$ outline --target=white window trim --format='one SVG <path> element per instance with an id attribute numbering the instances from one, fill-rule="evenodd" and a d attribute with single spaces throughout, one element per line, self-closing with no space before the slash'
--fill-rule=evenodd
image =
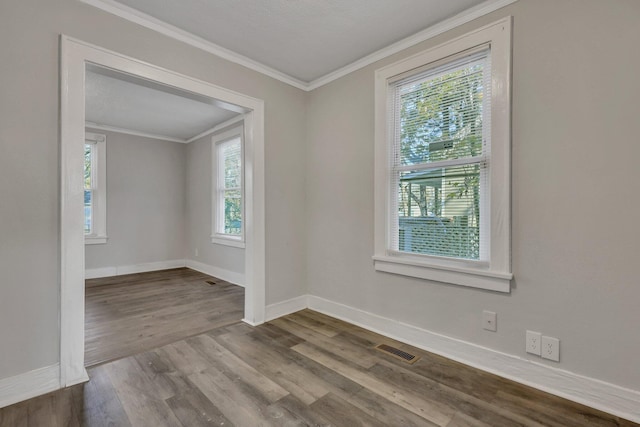
<path id="1" fill-rule="evenodd" d="M 106 191 L 106 135 L 89 132 L 85 132 L 85 139 L 86 143 L 90 143 L 95 145 L 97 162 L 92 165 L 95 169 L 93 171 L 93 179 L 95 183 L 95 188 L 92 199 L 93 205 L 92 234 L 85 234 L 85 245 L 102 244 L 106 244 L 108 239 L 106 231 L 106 206 L 107 202 Z"/>
<path id="2" fill-rule="evenodd" d="M 510 255 L 510 203 L 511 189 L 510 150 L 511 128 L 511 16 L 471 32 L 448 42 L 377 70 L 375 76 L 375 230 L 374 267 L 378 271 L 477 288 L 509 293 L 512 277 Z M 490 200 L 489 263 L 414 255 L 390 251 L 391 208 L 392 196 L 390 186 L 390 164 L 388 144 L 391 133 L 388 124 L 388 109 L 389 83 L 401 75 L 473 48 L 487 44 L 491 46 L 492 77 L 491 134 Z"/>
<path id="3" fill-rule="evenodd" d="M 241 124 L 225 131 L 216 134 L 212 136 L 212 226 L 211 243 L 239 248 L 245 248 L 245 184 L 245 143 L 244 126 Z M 218 188 L 220 177 L 220 172 L 218 154 L 218 147 L 225 142 L 238 137 L 239 136 L 241 140 L 241 188 L 242 232 L 240 236 L 226 234 L 219 232 L 220 226 L 224 220 L 223 207 L 219 202 L 219 197 Z"/>

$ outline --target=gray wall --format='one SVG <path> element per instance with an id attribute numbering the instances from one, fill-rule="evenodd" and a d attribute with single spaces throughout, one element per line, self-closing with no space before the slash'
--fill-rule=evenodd
<path id="1" fill-rule="evenodd" d="M 524 331 L 529 328 L 562 339 L 561 368 L 640 390 L 640 370 L 636 369 L 640 345 L 638 336 L 640 289 L 634 268 L 638 257 L 640 202 L 633 191 L 640 178 L 640 150 L 634 125 L 638 115 L 640 57 L 635 53 L 640 31 L 637 21 L 640 5 L 636 0 L 522 0 L 504 9 L 347 76 L 309 94 L 73 0 L 0 1 L 0 57 L 0 255 L 0 379 L 58 362 L 59 232 L 59 125 L 59 33 L 66 34 L 266 101 L 266 148 L 267 304 L 284 300 L 308 292 L 342 303 L 524 358 Z M 511 296 L 373 272 L 373 72 L 378 67 L 510 14 L 514 15 L 513 144 L 513 270 L 516 278 Z M 498 333 L 490 333 L 479 328 L 483 308 L 498 312 Z"/>
<path id="2" fill-rule="evenodd" d="M 143 263 L 183 259 L 185 247 L 185 225 L 186 145 L 177 143 L 119 133 L 88 129 L 93 132 L 105 134 L 107 138 L 106 146 L 107 166 L 107 233 L 109 238 L 106 244 L 85 245 L 85 264 L 87 269 L 133 265 Z"/>
<path id="3" fill-rule="evenodd" d="M 636 49 L 640 36 L 640 1 L 524 0 L 342 78 L 311 93 L 308 114 L 307 184 L 308 272 L 309 293 L 509 354 L 528 357 L 524 350 L 526 328 L 561 339 L 561 363 L 534 360 L 640 391 L 640 340 L 638 335 L 640 290 L 637 272 L 640 236 L 640 201 L 636 195 L 640 174 L 640 147 L 636 123 L 640 114 L 639 56 Z M 511 294 L 507 295 L 374 272 L 371 258 L 373 250 L 374 69 L 509 15 L 514 15 L 513 54 L 513 225 L 513 269 L 515 280 Z M 482 309 L 498 312 L 498 333 L 481 330 Z"/>
<path id="4" fill-rule="evenodd" d="M 61 33 L 203 80 L 258 98 L 265 99 L 266 145 L 266 301 L 272 303 L 305 294 L 305 241 L 304 237 L 305 215 L 304 177 L 306 93 L 297 89 L 74 0 L 0 1 L 0 38 L 5 41 L 0 48 L 0 219 L 0 379 L 54 364 L 59 361 L 59 219 L 59 37 Z M 295 215 L 290 206 L 296 206 Z"/>
<path id="5" fill-rule="evenodd" d="M 213 244 L 211 243 L 212 222 L 212 134 L 199 139 L 187 145 L 187 165 L 186 210 L 186 245 L 185 258 L 197 261 L 233 272 L 244 273 L 245 249 Z M 198 255 L 194 254 L 197 247 Z"/>

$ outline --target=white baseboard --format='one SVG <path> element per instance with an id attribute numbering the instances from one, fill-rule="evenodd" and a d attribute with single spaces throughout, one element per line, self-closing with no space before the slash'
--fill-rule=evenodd
<path id="1" fill-rule="evenodd" d="M 186 267 L 190 268 L 197 271 L 213 276 L 226 281 L 233 284 L 244 287 L 245 285 L 245 277 L 244 273 L 235 272 L 218 267 L 203 263 L 198 261 L 187 259 L 186 262 Z"/>
<path id="2" fill-rule="evenodd" d="M 0 380 L 0 408 L 6 407 L 15 403 L 54 391 L 60 388 L 60 368 L 59 363 L 51 366 L 41 368 L 11 377 Z"/>
<path id="3" fill-rule="evenodd" d="M 76 378 L 70 379 L 64 387 L 70 387 L 79 384 L 87 382 L 90 380 L 88 373 L 86 369 L 83 369 L 81 374 L 80 376 Z"/>
<path id="4" fill-rule="evenodd" d="M 85 279 L 90 279 L 138 273 L 156 271 L 175 268 L 185 267 L 186 263 L 184 259 L 179 259 L 175 260 L 171 260 L 136 264 L 132 265 L 115 266 L 92 269 L 85 269 Z"/>
<path id="5" fill-rule="evenodd" d="M 318 297 L 307 295 L 308 308 L 348 322 L 442 356 L 541 390 L 635 422 L 640 422 L 640 392 L 531 361 L 426 330 L 345 305 Z"/>
<path id="6" fill-rule="evenodd" d="M 265 315 L 265 322 L 302 310 L 309 307 L 308 299 L 308 295 L 301 296 L 266 306 Z"/>

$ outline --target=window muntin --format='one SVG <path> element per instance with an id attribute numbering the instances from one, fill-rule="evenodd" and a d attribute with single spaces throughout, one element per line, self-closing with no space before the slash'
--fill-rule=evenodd
<path id="1" fill-rule="evenodd" d="M 213 137 L 214 165 L 214 194 L 213 213 L 214 211 L 212 242 L 216 243 L 242 247 L 244 240 L 244 188 L 243 184 L 244 166 L 244 160 L 243 127 L 237 127 L 228 131 Z"/>
<path id="2" fill-rule="evenodd" d="M 484 48 L 445 63 L 391 83 L 390 90 L 393 94 L 392 123 L 391 191 L 395 196 L 396 209 L 391 214 L 391 229 L 390 250 L 414 254 L 480 261 L 486 261 L 487 233 L 482 228 L 484 216 L 488 214 L 484 200 L 488 198 L 486 182 L 489 166 L 488 157 L 491 133 L 483 131 L 490 126 L 490 91 L 490 49 Z"/>

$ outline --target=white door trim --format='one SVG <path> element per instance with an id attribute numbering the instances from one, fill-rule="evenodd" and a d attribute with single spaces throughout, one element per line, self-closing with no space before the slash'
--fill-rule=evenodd
<path id="1" fill-rule="evenodd" d="M 84 80 L 86 63 L 93 63 L 216 99 L 239 112 L 246 112 L 245 126 L 248 137 L 245 143 L 245 170 L 246 176 L 245 199 L 246 244 L 245 255 L 245 316 L 244 321 L 253 325 L 263 323 L 265 314 L 265 224 L 264 101 L 199 80 L 62 35 L 61 40 L 61 135 L 61 180 L 60 197 L 61 219 L 60 225 L 61 259 L 60 282 L 60 385 L 64 387 L 84 381 L 88 378 L 84 366 L 84 241 L 82 207 L 83 197 L 82 173 L 85 124 L 85 95 Z"/>

